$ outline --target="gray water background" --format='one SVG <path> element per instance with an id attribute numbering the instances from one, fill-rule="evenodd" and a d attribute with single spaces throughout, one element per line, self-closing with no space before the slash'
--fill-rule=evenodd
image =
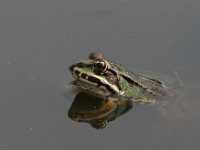
<path id="1" fill-rule="evenodd" d="M 83 0 L 14 0 L 2 0 L 0 4 L 0 150 L 53 150 L 86 149 L 105 150 L 132 149 L 143 150 L 147 149 L 158 150 L 195 150 L 200 148 L 200 111 L 199 90 L 200 60 L 200 1 L 195 0 Z M 110 59 L 120 63 L 133 70 L 141 70 L 155 73 L 162 76 L 164 80 L 170 78 L 170 82 L 178 80 L 174 72 L 177 72 L 179 77 L 184 84 L 184 88 L 173 88 L 181 94 L 178 98 L 171 100 L 165 100 L 154 106 L 145 105 L 137 106 L 126 114 L 111 123 L 104 130 L 96 130 L 87 124 L 74 122 L 68 118 L 67 113 L 75 95 L 67 85 L 72 79 L 67 67 L 75 61 L 87 57 L 90 51 L 99 50 Z"/>

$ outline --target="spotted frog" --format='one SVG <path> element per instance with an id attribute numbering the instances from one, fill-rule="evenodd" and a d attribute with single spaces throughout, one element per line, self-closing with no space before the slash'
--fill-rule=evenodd
<path id="1" fill-rule="evenodd" d="M 169 89 L 160 81 L 131 71 L 119 64 L 109 60 L 101 53 L 97 52 L 94 52 L 89 54 L 88 58 L 74 63 L 69 66 L 69 70 L 75 79 L 72 83 L 72 85 L 76 86 L 84 90 L 89 93 L 94 94 L 97 96 L 113 98 L 115 100 L 123 99 L 130 100 L 133 102 L 146 103 L 155 103 L 156 98 L 166 94 Z"/>

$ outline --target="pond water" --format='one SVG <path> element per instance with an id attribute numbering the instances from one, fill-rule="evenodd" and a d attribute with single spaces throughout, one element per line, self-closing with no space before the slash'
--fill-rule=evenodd
<path id="1" fill-rule="evenodd" d="M 200 27 L 200 1 L 174 0 L 163 1 L 153 0 L 95 0 L 69 0 L 65 1 L 61 0 L 54 1 L 50 0 L 11 0 L 0 2 L 0 120 L 0 150 L 40 150 L 93 149 L 97 150 L 104 149 L 132 149 L 143 150 L 148 149 L 177 150 L 200 149 L 200 102 L 198 94 L 200 89 L 200 82 L 199 78 L 200 72 Z M 122 64 L 132 70 L 139 70 L 155 74 L 167 81 L 172 89 L 180 93 L 176 98 L 163 100 L 155 105 L 138 105 L 107 125 L 104 129 L 97 130 L 86 123 L 78 123 L 68 117 L 68 112 L 76 95 L 68 85 L 73 78 L 68 70 L 68 65 L 79 59 L 86 58 L 91 51 L 99 50 L 110 59 Z M 181 84 L 173 87 L 173 81 L 177 81 Z"/>

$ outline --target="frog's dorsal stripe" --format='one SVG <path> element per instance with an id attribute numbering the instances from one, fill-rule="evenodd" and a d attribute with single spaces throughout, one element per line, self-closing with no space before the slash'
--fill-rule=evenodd
<path id="1" fill-rule="evenodd" d="M 145 78 L 149 80 L 150 80 L 155 83 L 159 86 L 162 87 L 162 85 L 161 81 L 154 79 L 146 77 Z"/>
<path id="2" fill-rule="evenodd" d="M 152 84 L 154 86 L 163 87 L 162 83 L 159 81 L 155 79 L 150 78 L 142 76 L 143 75 L 136 74 L 131 71 L 128 69 L 127 69 L 120 64 L 109 62 L 111 64 L 110 71 L 114 73 L 115 74 L 119 74 L 126 78 L 127 79 L 131 82 L 132 79 L 133 84 L 144 88 L 148 88 L 148 89 L 152 87 L 148 87 L 150 86 L 146 84 Z M 117 68 L 115 67 L 116 65 L 117 67 Z M 145 80 L 145 84 L 144 82 Z"/>
<path id="3" fill-rule="evenodd" d="M 133 72 L 125 71 L 125 70 L 123 71 L 127 73 L 125 75 L 124 73 L 120 71 L 121 72 L 116 72 L 114 69 L 110 68 L 109 71 L 116 75 L 116 76 L 121 75 L 126 81 L 135 86 L 139 87 L 148 92 L 153 94 L 157 94 L 153 91 L 163 87 L 161 82 L 155 79 L 153 79 L 141 76 L 137 74 L 131 73 Z"/>
<path id="4" fill-rule="evenodd" d="M 162 89 L 163 86 L 162 86 L 161 82 L 155 82 L 158 80 L 152 80 L 148 78 L 141 76 L 137 74 L 134 74 L 131 76 L 126 75 L 122 74 L 121 76 L 130 83 L 141 88 L 149 93 L 156 94 L 155 90 L 156 91 L 160 91 L 158 90 Z"/>

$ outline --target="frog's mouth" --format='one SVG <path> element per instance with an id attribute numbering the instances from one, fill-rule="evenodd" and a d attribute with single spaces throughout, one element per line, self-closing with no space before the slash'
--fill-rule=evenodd
<path id="1" fill-rule="evenodd" d="M 100 76 L 95 74 L 92 69 L 92 65 L 85 65 L 82 63 L 77 63 L 70 66 L 69 65 L 69 69 L 71 73 L 74 78 L 81 81 L 82 83 L 90 85 L 90 87 L 94 87 L 100 89 L 109 91 L 111 93 L 116 94 L 120 93 L 119 89 L 116 85 L 111 83 L 106 80 L 106 77 Z"/>

